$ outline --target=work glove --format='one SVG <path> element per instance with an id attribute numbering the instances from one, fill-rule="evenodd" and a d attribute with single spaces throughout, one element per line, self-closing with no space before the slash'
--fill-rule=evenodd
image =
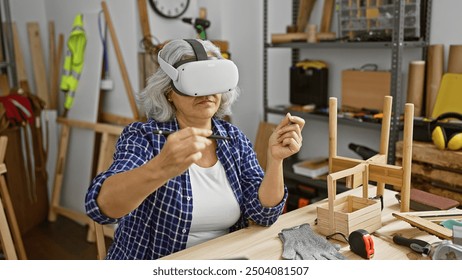
<path id="1" fill-rule="evenodd" d="M 347 259 L 339 252 L 340 246 L 335 246 L 329 242 L 323 237 L 313 232 L 309 224 L 306 223 L 298 226 L 282 230 L 279 234 L 279 237 L 283 244 L 283 249 L 282 258 L 290 260 L 302 259 L 303 260 L 338 260 Z"/>

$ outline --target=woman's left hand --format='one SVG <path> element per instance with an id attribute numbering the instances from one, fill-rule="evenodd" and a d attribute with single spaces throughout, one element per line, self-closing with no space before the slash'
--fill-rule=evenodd
<path id="1" fill-rule="evenodd" d="M 268 156 L 276 160 L 282 160 L 298 152 L 302 145 L 302 136 L 301 132 L 304 126 L 305 122 L 301 117 L 293 116 L 289 113 L 287 113 L 283 120 L 279 123 L 275 130 L 272 134 L 269 139 L 268 148 Z"/>

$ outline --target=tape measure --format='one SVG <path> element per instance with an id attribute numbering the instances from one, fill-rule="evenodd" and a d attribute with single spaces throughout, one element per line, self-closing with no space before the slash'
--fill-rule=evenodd
<path id="1" fill-rule="evenodd" d="M 371 236 L 366 230 L 362 229 L 358 229 L 349 234 L 348 241 L 351 251 L 365 259 L 370 259 L 373 257 L 374 253 L 374 244 L 373 240 Z"/>

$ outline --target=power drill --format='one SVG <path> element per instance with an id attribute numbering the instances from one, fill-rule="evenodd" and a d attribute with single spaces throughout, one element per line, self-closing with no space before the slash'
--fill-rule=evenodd
<path id="1" fill-rule="evenodd" d="M 195 18 L 182 18 L 182 21 L 186 23 L 192 24 L 196 30 L 197 33 L 200 39 L 205 40 L 207 39 L 206 30 L 210 25 L 210 21 L 206 20 L 207 19 Z"/>

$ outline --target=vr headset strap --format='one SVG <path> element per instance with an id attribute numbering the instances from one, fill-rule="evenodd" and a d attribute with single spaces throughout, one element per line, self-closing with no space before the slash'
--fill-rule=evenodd
<path id="1" fill-rule="evenodd" d="M 183 39 L 187 42 L 192 46 L 194 52 L 196 57 L 196 61 L 205 60 L 209 59 L 208 58 L 208 56 L 202 44 L 195 39 Z"/>

